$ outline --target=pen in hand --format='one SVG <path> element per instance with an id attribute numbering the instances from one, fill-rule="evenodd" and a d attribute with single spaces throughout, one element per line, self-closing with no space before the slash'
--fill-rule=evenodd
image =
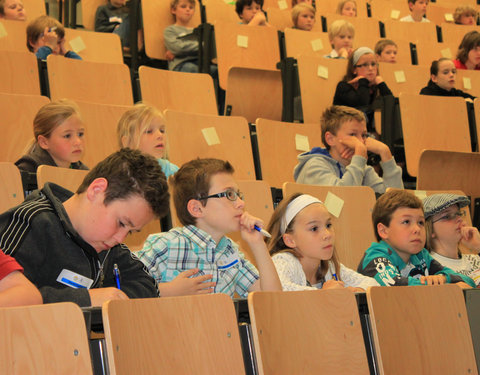
<path id="1" fill-rule="evenodd" d="M 120 283 L 120 272 L 117 264 L 114 264 L 114 268 L 113 271 L 116 283 L 117 289 L 121 290 Z"/>
<path id="2" fill-rule="evenodd" d="M 256 225 L 254 225 L 254 229 L 261 233 L 264 236 L 268 238 L 272 238 L 271 237 L 270 233 L 269 233 L 265 230 L 261 228 Z"/>

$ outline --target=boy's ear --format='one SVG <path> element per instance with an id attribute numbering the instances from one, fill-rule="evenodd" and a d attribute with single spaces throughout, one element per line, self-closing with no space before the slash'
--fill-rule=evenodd
<path id="1" fill-rule="evenodd" d="M 93 200 L 100 194 L 104 193 L 108 187 L 108 183 L 107 179 L 103 178 L 98 178 L 94 179 L 88 187 L 86 192 L 89 200 Z"/>
<path id="2" fill-rule="evenodd" d="M 204 207 L 200 201 L 195 199 L 190 199 L 187 204 L 187 209 L 190 215 L 195 218 L 199 218 L 203 216 L 204 208 Z"/>
<path id="3" fill-rule="evenodd" d="M 329 146 L 330 146 L 334 145 L 335 141 L 334 137 L 336 136 L 327 130 L 325 133 L 325 140 Z"/>
<path id="4" fill-rule="evenodd" d="M 286 233 L 282 235 L 282 238 L 286 246 L 288 246 L 290 248 L 295 248 L 296 246 L 295 242 L 291 235 L 288 233 Z"/>
<path id="5" fill-rule="evenodd" d="M 381 223 L 378 223 L 377 226 L 377 232 L 382 239 L 384 240 L 388 238 L 388 227 L 385 225 Z"/>

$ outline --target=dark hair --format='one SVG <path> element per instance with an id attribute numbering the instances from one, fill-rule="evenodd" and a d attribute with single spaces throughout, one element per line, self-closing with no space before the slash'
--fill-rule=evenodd
<path id="1" fill-rule="evenodd" d="M 379 234 L 377 227 L 380 222 L 387 227 L 390 225 L 392 216 L 395 211 L 400 208 L 404 208 L 421 209 L 423 213 L 423 205 L 421 200 L 413 194 L 403 190 L 397 189 L 393 189 L 382 195 L 375 204 L 372 213 L 372 220 L 377 241 L 381 241 L 382 239 Z"/>
<path id="2" fill-rule="evenodd" d="M 189 212 L 187 208 L 188 202 L 192 199 L 199 199 L 208 195 L 212 176 L 219 173 L 223 173 L 234 174 L 234 167 L 227 161 L 212 158 L 202 159 L 198 158 L 184 164 L 170 179 L 173 190 L 173 198 L 177 216 L 180 221 L 183 225 L 196 225 L 196 220 Z M 202 205 L 206 205 L 206 200 L 201 200 Z"/>
<path id="3" fill-rule="evenodd" d="M 294 249 L 287 246 L 283 239 L 283 234 L 281 231 L 281 225 L 289 204 L 298 197 L 304 194 L 300 193 L 295 193 L 281 201 L 275 210 L 266 228 L 266 230 L 273 236 L 269 239 L 266 238 L 267 248 L 271 256 L 277 253 L 286 252 L 290 253 L 298 259 L 302 257 L 300 253 Z M 321 260 L 320 266 L 316 274 L 317 281 L 322 280 L 325 276 L 329 269 L 329 260 Z M 335 251 L 333 251 L 331 260 L 333 263 L 337 277 L 340 276 L 340 265 Z M 295 222 L 295 218 L 294 217 L 287 227 L 285 233 L 291 233 Z"/>
<path id="4" fill-rule="evenodd" d="M 250 6 L 254 2 L 259 5 L 260 5 L 261 10 L 263 8 L 264 0 L 237 0 L 235 6 L 236 13 L 240 16 L 242 13 L 245 6 Z"/>
<path id="5" fill-rule="evenodd" d="M 443 57 L 441 58 L 433 61 L 430 68 L 430 74 L 433 75 L 437 76 L 438 74 L 439 66 L 440 62 L 447 61 L 452 61 L 448 58 Z"/>
<path id="6" fill-rule="evenodd" d="M 144 154 L 137 150 L 133 150 L 128 148 L 123 148 L 109 156 L 98 164 L 89 172 L 76 192 L 78 194 L 85 192 L 92 182 L 98 178 L 104 178 L 109 182 L 105 193 L 104 204 L 107 205 L 116 200 L 124 200 L 134 195 L 138 195 L 144 198 L 154 213 L 156 217 L 163 217 L 169 212 L 169 194 L 166 178 L 157 160 L 151 156 Z"/>
<path id="7" fill-rule="evenodd" d="M 457 59 L 463 63 L 461 64 L 465 64 L 468 59 L 468 53 L 473 49 L 480 46 L 480 33 L 476 31 L 471 31 L 466 33 L 463 38 L 458 48 L 457 55 Z"/>

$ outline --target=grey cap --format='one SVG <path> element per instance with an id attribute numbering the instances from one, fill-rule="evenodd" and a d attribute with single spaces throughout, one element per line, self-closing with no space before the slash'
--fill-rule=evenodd
<path id="1" fill-rule="evenodd" d="M 455 204 L 457 204 L 460 208 L 470 205 L 470 200 L 466 196 L 447 193 L 441 194 L 434 194 L 427 197 L 423 199 L 424 211 L 426 219 L 434 215 Z"/>

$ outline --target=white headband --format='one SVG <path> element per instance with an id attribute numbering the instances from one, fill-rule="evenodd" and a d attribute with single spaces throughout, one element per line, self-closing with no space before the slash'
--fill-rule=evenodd
<path id="1" fill-rule="evenodd" d="M 289 203 L 286 210 L 283 220 L 281 224 L 281 230 L 282 234 L 284 234 L 289 224 L 302 209 L 312 204 L 317 203 L 324 203 L 316 198 L 310 195 L 302 194 Z"/>
<path id="2" fill-rule="evenodd" d="M 374 51 L 367 47 L 360 47 L 354 52 L 353 57 L 353 65 L 356 65 L 361 56 L 365 55 L 366 54 L 374 54 Z"/>

